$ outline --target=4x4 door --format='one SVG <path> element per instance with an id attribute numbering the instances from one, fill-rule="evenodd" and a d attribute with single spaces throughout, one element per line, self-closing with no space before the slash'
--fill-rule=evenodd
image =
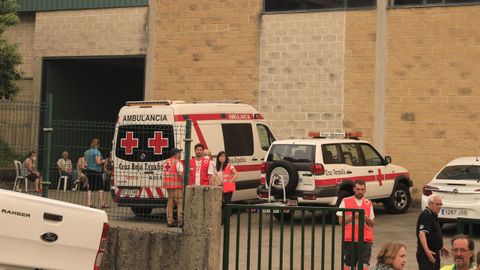
<path id="1" fill-rule="evenodd" d="M 336 144 L 330 144 L 322 145 L 323 155 L 326 173 L 347 180 L 355 181 L 360 179 L 365 181 L 367 186 L 367 191 L 366 195 L 370 198 L 388 197 L 393 187 L 393 181 L 386 186 L 385 179 L 385 163 L 383 159 L 371 145 L 363 143 L 340 143 Z M 333 153 L 331 155 L 326 153 Z"/>

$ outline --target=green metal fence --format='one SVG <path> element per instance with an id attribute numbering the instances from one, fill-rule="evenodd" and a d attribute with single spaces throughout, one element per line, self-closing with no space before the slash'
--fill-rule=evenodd
<path id="1" fill-rule="evenodd" d="M 223 246 L 223 269 L 317 269 L 344 269 L 345 264 L 344 260 L 345 238 L 344 225 L 336 225 L 338 211 L 343 218 L 354 213 L 359 213 L 359 220 L 352 219 L 352 228 L 356 228 L 354 223 L 358 221 L 358 251 L 349 264 L 356 264 L 358 269 L 363 269 L 362 261 L 357 259 L 362 257 L 362 253 L 364 221 L 364 209 L 346 209 L 319 207 L 287 206 L 275 205 L 233 205 L 226 205 L 227 216 L 233 214 L 231 218 L 226 220 L 224 225 Z M 352 240 L 356 231 L 352 229 Z"/>
<path id="2" fill-rule="evenodd" d="M 29 152 L 33 150 L 37 151 L 39 155 L 43 154 L 44 150 L 41 146 L 39 139 L 42 116 L 46 108 L 45 104 L 37 102 L 0 100 L 0 188 L 8 189 L 12 189 L 17 176 L 15 171 L 14 160 L 23 162 Z M 24 190 L 24 184 L 22 178 L 20 182 L 23 191 L 34 194 L 34 189 L 30 182 L 26 190 Z"/>
<path id="3" fill-rule="evenodd" d="M 147 166 L 147 163 L 155 165 L 153 170 L 126 170 L 122 165 L 125 160 L 116 163 L 109 157 L 114 147 L 113 142 L 115 127 L 115 122 L 85 121 L 58 119 L 52 119 L 53 96 L 49 93 L 45 104 L 15 101 L 0 101 L 0 171 L 0 188 L 12 190 L 16 176 L 14 160 L 24 161 L 29 151 L 34 150 L 38 152 L 37 168 L 43 175 L 43 196 L 55 199 L 87 206 L 89 183 L 82 165 L 84 153 L 89 149 L 93 138 L 99 138 L 102 158 L 108 160 L 103 167 L 101 191 L 92 192 L 92 206 L 105 209 L 110 219 L 123 220 L 154 220 L 161 221 L 165 219 L 166 190 L 162 188 L 163 168 L 163 160 L 169 156 L 171 147 L 184 149 L 184 159 L 190 160 L 190 147 L 191 121 L 186 121 L 168 128 L 164 126 L 140 126 L 130 125 L 122 126 L 116 146 L 118 156 L 124 157 L 119 149 L 120 141 L 127 131 L 144 141 L 136 147 L 134 153 L 129 157 L 130 165 L 134 163 L 138 165 Z M 152 148 L 148 146 L 148 139 L 154 136 L 160 130 L 164 135 L 172 138 L 172 142 L 162 157 L 153 157 Z M 64 152 L 68 153 L 72 171 L 68 173 L 62 172 L 57 164 L 61 160 Z M 17 190 L 38 195 L 31 182 L 28 189 Z M 189 180 L 189 173 L 183 177 L 186 184 Z M 189 163 L 185 162 L 185 172 L 189 171 Z M 151 157 L 155 160 L 144 160 L 141 156 Z M 134 196 L 128 196 L 137 191 Z"/>

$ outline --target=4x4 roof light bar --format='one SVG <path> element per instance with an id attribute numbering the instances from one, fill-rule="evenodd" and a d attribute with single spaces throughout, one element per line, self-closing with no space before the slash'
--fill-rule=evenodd
<path id="1" fill-rule="evenodd" d="M 363 133 L 361 132 L 326 132 L 312 131 L 308 133 L 308 136 L 312 138 L 358 138 L 363 136 Z"/>

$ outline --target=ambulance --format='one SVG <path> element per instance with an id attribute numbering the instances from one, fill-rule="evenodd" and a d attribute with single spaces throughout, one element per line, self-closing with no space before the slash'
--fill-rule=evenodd
<path id="1" fill-rule="evenodd" d="M 188 103 L 181 101 L 136 101 L 128 102 L 119 112 L 113 140 L 112 155 L 114 171 L 111 181 L 112 200 L 120 207 L 130 207 L 135 215 L 149 215 L 154 208 L 165 207 L 167 202 L 166 191 L 163 187 L 162 177 L 163 163 L 170 155 L 173 148 L 185 149 L 186 120 L 190 120 L 192 124 L 191 133 L 191 157 L 195 156 L 194 145 L 200 143 L 212 152 L 214 161 L 217 153 L 223 150 L 228 154 L 230 161 L 235 167 L 239 173 L 236 183 L 236 190 L 233 196 L 233 201 L 252 199 L 256 198 L 256 189 L 260 184 L 260 168 L 264 157 L 271 144 L 276 140 L 274 136 L 265 122 L 262 115 L 251 106 L 237 101 L 211 101 Z M 186 154 L 182 151 L 182 162 Z"/>

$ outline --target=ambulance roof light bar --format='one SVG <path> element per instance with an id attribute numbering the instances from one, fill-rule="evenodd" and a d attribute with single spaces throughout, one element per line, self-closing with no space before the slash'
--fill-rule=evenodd
<path id="1" fill-rule="evenodd" d="M 357 139 L 358 141 L 358 138 L 363 136 L 363 133 L 361 132 L 324 132 L 312 131 L 308 133 L 308 136 L 312 138 L 342 138 Z"/>
<path id="2" fill-rule="evenodd" d="M 126 104 L 128 106 L 135 106 L 154 105 L 164 105 L 181 104 L 186 103 L 185 101 L 175 100 L 176 101 L 166 100 L 151 100 L 149 101 L 127 101 Z"/>
<path id="3" fill-rule="evenodd" d="M 219 103 L 234 104 L 238 104 L 243 102 L 240 100 L 202 100 L 200 101 L 196 101 L 192 102 L 195 104 L 212 103 Z"/>

